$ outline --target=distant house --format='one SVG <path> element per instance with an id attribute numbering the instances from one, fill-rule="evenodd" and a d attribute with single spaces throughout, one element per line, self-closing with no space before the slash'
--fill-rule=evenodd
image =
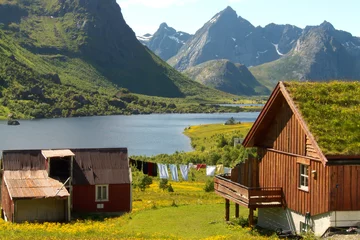
<path id="1" fill-rule="evenodd" d="M 258 208 L 258 226 L 275 229 L 280 228 L 300 232 L 304 230 L 312 229 L 316 235 L 323 235 L 330 227 L 341 227 L 358 226 L 360 222 L 360 82 L 301 83 L 295 82 L 279 82 L 275 88 L 266 104 L 243 142 L 244 147 L 256 147 L 258 156 L 247 161 L 234 168 L 230 176 L 216 176 L 215 181 L 216 193 L 225 198 L 227 206 L 227 219 L 229 214 L 229 201 L 235 202 L 238 210 L 238 204 L 248 207 L 250 211 L 249 219 L 252 220 L 252 211 Z"/>
<path id="2" fill-rule="evenodd" d="M 131 178 L 126 148 L 113 148 L 109 149 L 76 149 L 38 150 L 15 150 L 3 151 L 2 166 L 3 173 L 1 190 L 3 215 L 6 220 L 14 222 L 35 221 L 39 222 L 50 221 L 70 221 L 72 213 L 92 213 L 96 212 L 117 213 L 131 211 Z"/>

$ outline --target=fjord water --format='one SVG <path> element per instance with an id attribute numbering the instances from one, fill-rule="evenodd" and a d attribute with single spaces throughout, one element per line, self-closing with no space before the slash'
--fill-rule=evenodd
<path id="1" fill-rule="evenodd" d="M 39 120 L 20 120 L 20 126 L 8 126 L 5 121 L 0 121 L 0 150 L 23 149 L 88 148 L 123 147 L 127 147 L 130 155 L 145 155 L 149 156 L 164 153 L 172 154 L 176 151 L 191 151 L 190 139 L 183 134 L 184 128 L 194 125 L 217 123 L 223 123 L 231 117 L 235 117 L 236 121 L 247 122 L 254 122 L 259 113 L 257 112 L 243 112 L 239 113 L 190 114 L 162 114 L 119 116 L 104 116 L 73 118 L 43 119 Z"/>

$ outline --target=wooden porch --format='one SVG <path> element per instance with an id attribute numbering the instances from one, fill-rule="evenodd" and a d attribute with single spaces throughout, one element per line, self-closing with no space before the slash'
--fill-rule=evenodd
<path id="1" fill-rule="evenodd" d="M 214 183 L 215 193 L 226 199 L 225 207 L 226 213 L 225 219 L 229 222 L 229 212 L 230 200 L 236 204 L 235 216 L 238 217 L 239 205 L 249 208 L 250 211 L 249 216 L 249 224 L 252 225 L 253 223 L 253 211 L 257 208 L 263 208 L 282 207 L 286 204 L 284 204 L 283 192 L 281 187 L 268 187 L 264 188 L 258 187 L 248 187 L 239 183 L 232 181 L 230 175 L 215 175 Z"/>

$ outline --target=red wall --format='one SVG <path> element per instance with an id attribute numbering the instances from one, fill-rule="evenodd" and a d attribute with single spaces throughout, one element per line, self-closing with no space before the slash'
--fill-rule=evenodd
<path id="1" fill-rule="evenodd" d="M 130 184 L 117 184 L 115 185 L 109 185 L 109 201 L 99 202 L 95 202 L 95 185 L 73 185 L 73 211 L 78 212 L 130 212 Z M 104 209 L 97 209 L 97 204 L 104 204 Z"/>

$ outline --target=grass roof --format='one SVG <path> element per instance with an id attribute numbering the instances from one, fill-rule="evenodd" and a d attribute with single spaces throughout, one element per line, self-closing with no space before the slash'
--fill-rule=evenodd
<path id="1" fill-rule="evenodd" d="M 320 148 L 325 155 L 360 155 L 360 82 L 353 82 L 333 81 L 331 82 L 285 82 L 284 85 L 298 108 Z"/>

